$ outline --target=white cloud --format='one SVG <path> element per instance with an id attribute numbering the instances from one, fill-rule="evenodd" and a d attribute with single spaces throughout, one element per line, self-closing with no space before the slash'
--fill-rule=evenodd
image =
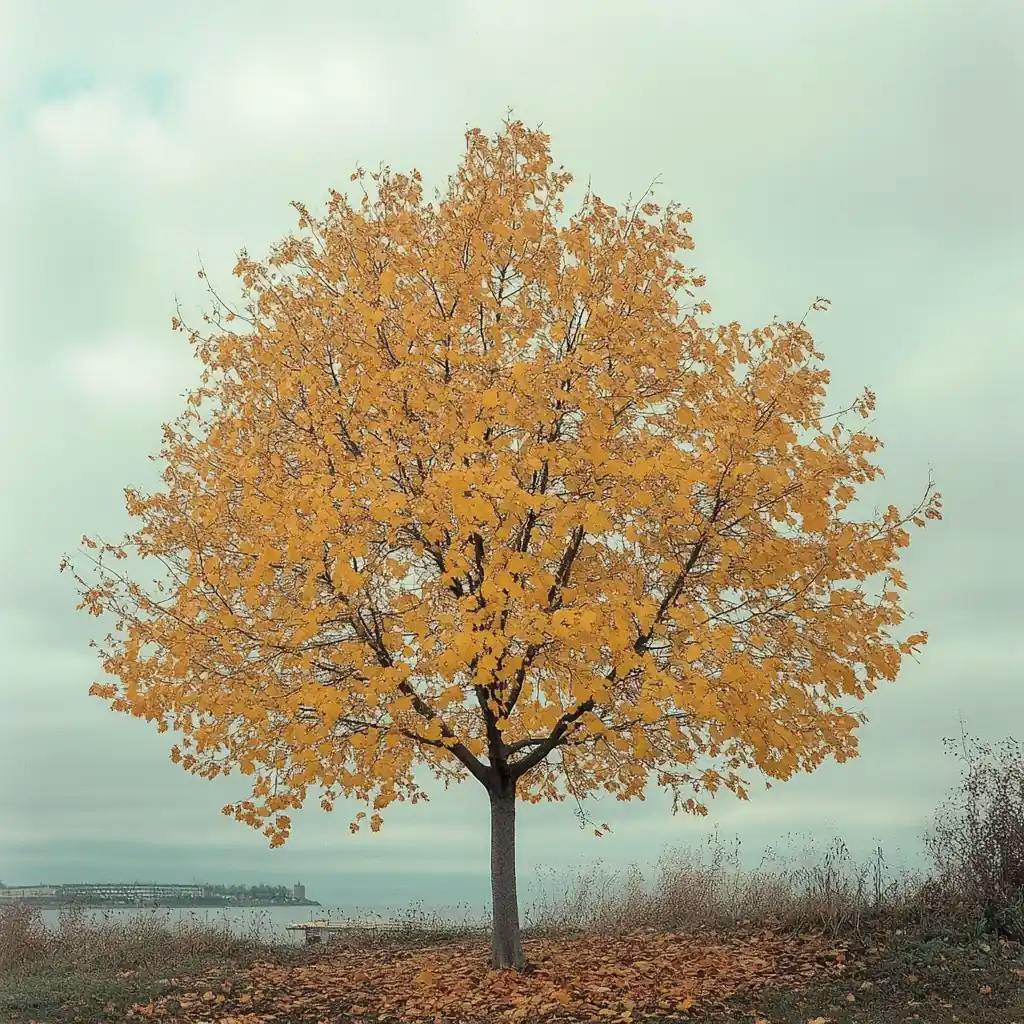
<path id="1" fill-rule="evenodd" d="M 59 162 L 63 170 L 72 175 L 88 174 L 91 185 L 93 172 L 100 171 L 107 173 L 111 182 L 130 182 L 142 177 L 147 181 L 163 184 L 182 181 L 195 175 L 197 166 L 194 152 L 174 139 L 162 122 L 139 103 L 117 89 L 101 88 L 44 104 L 33 113 L 31 120 L 32 132 L 39 144 Z"/>
<path id="2" fill-rule="evenodd" d="M 195 366 L 184 346 L 174 344 L 174 336 L 160 344 L 125 336 L 116 336 L 96 343 L 78 345 L 61 354 L 58 360 L 58 372 L 66 387 L 95 403 L 147 403 L 155 399 L 166 399 L 168 395 L 194 382 Z"/>
<path id="3" fill-rule="evenodd" d="M 275 167 L 317 163 L 315 154 L 335 151 L 345 133 L 363 133 L 385 122 L 395 95 L 396 76 L 363 54 L 326 45 L 302 51 L 256 45 L 242 47 L 228 55 L 201 53 L 187 75 L 175 76 L 158 102 L 137 80 L 115 80 L 40 104 L 29 113 L 29 133 L 41 156 L 67 182 L 83 184 L 90 192 L 90 200 L 104 206 L 134 198 L 148 203 L 141 227 L 150 228 L 167 214 L 168 189 L 215 204 L 252 181 L 265 180 Z"/>
<path id="4" fill-rule="evenodd" d="M 255 49 L 243 52 L 231 61 L 210 63 L 185 80 L 178 120 L 181 133 L 229 139 L 232 144 L 256 148 L 293 141 L 296 137 L 319 134 L 325 126 L 362 123 L 380 109 L 389 92 L 389 79 L 366 57 L 343 51 L 282 55 L 280 51 Z"/>

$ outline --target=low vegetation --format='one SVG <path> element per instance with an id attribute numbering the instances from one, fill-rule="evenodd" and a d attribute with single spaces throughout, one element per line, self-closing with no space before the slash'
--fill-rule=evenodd
<path id="1" fill-rule="evenodd" d="M 927 841 L 936 869 L 933 887 L 954 900 L 961 914 L 972 920 L 979 931 L 992 932 L 1024 943 L 1024 746 L 1014 738 L 993 746 L 965 737 L 958 745 L 948 744 L 963 766 L 960 784 L 941 808 Z"/>
<path id="2" fill-rule="evenodd" d="M 398 928 L 363 928 L 322 949 L 277 945 L 267 919 L 254 915 L 248 935 L 215 918 L 96 914 L 70 909 L 50 928 L 36 909 L 23 904 L 0 908 L 0 1020 L 61 1024 L 147 1020 L 233 1024 L 396 1021 L 704 1021 L 713 1024 L 927 1021 L 936 1024 L 1012 1024 L 1024 1021 L 1024 870 L 1024 755 L 1015 741 L 991 749 L 965 739 L 954 751 L 964 764 L 961 783 L 940 810 L 927 840 L 934 870 L 918 877 L 889 871 L 880 851 L 861 864 L 837 841 L 812 860 L 770 855 L 755 869 L 743 869 L 738 846 L 713 839 L 702 850 L 678 850 L 664 857 L 652 876 L 593 868 L 565 882 L 550 879 L 530 910 L 525 946 L 533 971 L 496 980 L 487 967 L 487 936 L 469 925 L 412 907 Z"/>
<path id="3" fill-rule="evenodd" d="M 63 907 L 55 925 L 47 926 L 40 909 L 27 903 L 0 907 L 0 1021 L 82 1021 L 123 1020 L 132 1003 L 157 998 L 174 987 L 174 979 L 191 977 L 209 971 L 228 972 L 250 962 L 265 950 L 270 937 L 265 921 L 254 915 L 249 934 L 242 934 L 225 919 L 185 915 L 173 921 L 165 914 L 150 912 L 123 914 L 108 911 L 96 913 L 75 905 Z"/>
<path id="4" fill-rule="evenodd" d="M 703 847 L 682 847 L 664 854 L 650 878 L 634 866 L 623 871 L 607 871 L 600 865 L 589 866 L 567 882 L 553 876 L 527 915 L 533 926 L 543 931 L 623 932 L 641 928 L 689 932 L 751 927 L 790 931 L 813 931 L 832 938 L 857 936 L 879 924 L 921 925 L 939 909 L 927 905 L 924 886 L 916 876 L 890 872 L 880 847 L 869 860 L 858 863 L 842 840 L 836 839 L 817 853 L 811 847 L 793 855 L 770 850 L 753 870 L 743 866 L 739 841 L 726 842 L 714 833 Z"/>
<path id="5" fill-rule="evenodd" d="M 109 912 L 96 914 L 76 905 L 63 906 L 55 926 L 47 927 L 38 909 L 30 905 L 17 903 L 0 909 L 0 969 L 9 970 L 50 963 L 88 968 L 109 968 L 143 969 L 184 959 L 231 959 L 264 947 L 271 934 L 266 919 L 253 915 L 247 932 L 242 932 L 226 918 L 186 915 L 172 920 L 164 914 L 142 912 L 125 915 Z"/>

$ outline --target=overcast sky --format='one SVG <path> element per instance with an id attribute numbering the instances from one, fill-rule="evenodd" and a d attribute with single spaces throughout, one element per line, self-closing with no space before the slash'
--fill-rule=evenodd
<path id="1" fill-rule="evenodd" d="M 177 296 L 188 313 L 204 308 L 198 260 L 226 291 L 237 250 L 258 254 L 293 226 L 293 198 L 317 208 L 357 164 L 417 167 L 435 184 L 457 164 L 468 125 L 496 131 L 507 110 L 551 133 L 555 159 L 613 203 L 659 179 L 657 194 L 694 210 L 695 263 L 708 277 L 714 318 L 754 326 L 774 316 L 798 318 L 818 294 L 834 304 L 812 324 L 834 374 L 835 402 L 874 388 L 886 478 L 873 495 L 879 503 L 915 501 L 932 471 L 945 497 L 946 520 L 917 535 L 906 563 L 912 626 L 932 633 L 926 652 L 867 702 L 861 757 L 739 802 L 718 799 L 709 822 L 671 817 L 665 797 L 592 810 L 615 830 L 600 842 L 579 828 L 568 805 L 528 808 L 521 814 L 520 871 L 527 885 L 540 865 L 650 863 L 668 846 L 701 841 L 715 825 L 753 852 L 792 833 L 824 839 L 840 833 L 860 852 L 882 842 L 893 861 L 913 861 L 931 810 L 956 775 L 940 741 L 962 727 L 988 738 L 1024 733 L 1020 510 L 1024 367 L 1024 142 L 1024 6 L 1016 2 L 582 2 L 302 3 L 7 3 L 0 15 L 0 375 L 4 385 L 0 554 L 0 878 L 9 884 L 112 879 L 304 882 L 323 901 L 364 904 L 479 902 L 486 892 L 486 802 L 478 785 L 437 793 L 428 805 L 389 812 L 381 834 L 349 835 L 347 809 L 302 812 L 289 845 L 271 852 L 260 835 L 218 813 L 243 783 L 195 780 L 168 762 L 168 737 L 86 695 L 98 671 L 87 642 L 96 624 L 81 613 L 57 560 L 85 533 L 114 537 L 125 527 L 121 488 L 151 483 L 161 423 L 174 416 L 197 373 L 186 341 L 168 327 Z"/>

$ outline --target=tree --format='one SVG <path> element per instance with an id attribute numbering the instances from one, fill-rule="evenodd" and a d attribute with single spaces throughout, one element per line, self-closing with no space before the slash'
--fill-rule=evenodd
<path id="1" fill-rule="evenodd" d="M 514 865 L 516 801 L 558 800 L 606 791 L 621 799 L 641 798 L 650 779 L 672 789 L 677 807 L 703 814 L 703 795 L 724 786 L 743 797 L 751 770 L 776 780 L 855 753 L 858 716 L 850 707 L 926 639 L 923 632 L 898 640 L 904 582 L 896 563 L 910 526 L 941 514 L 931 484 L 916 507 L 858 517 L 852 504 L 859 487 L 876 478 L 876 438 L 844 422 L 873 408 L 869 391 L 842 412 L 825 413 L 826 371 L 804 320 L 743 331 L 737 323 L 706 327 L 707 303 L 692 301 L 703 280 L 680 260 L 692 247 L 689 211 L 645 198 L 618 211 L 587 190 L 575 215 L 561 215 L 570 175 L 552 164 L 547 135 L 514 122 L 492 137 L 468 131 L 464 158 L 442 194 L 425 200 L 419 173 L 355 172 L 354 202 L 333 191 L 321 218 L 296 203 L 299 228 L 260 263 L 243 253 L 235 268 L 243 297 L 236 308 L 216 295 L 202 331 L 173 321 L 190 338 L 204 371 L 180 418 L 163 429 L 163 486 L 152 494 L 126 490 L 127 509 L 138 525 L 120 544 L 84 539 L 93 569 L 78 581 L 84 608 L 116 622 L 100 648 L 107 680 L 90 688 L 114 707 L 180 733 L 171 758 L 209 778 L 236 770 L 253 777 L 251 797 L 223 809 L 280 844 L 290 832 L 289 812 L 315 790 L 326 810 L 341 796 L 366 801 L 373 831 L 389 803 L 427 799 L 414 769 L 423 766 L 444 783 L 470 775 L 490 797 L 494 966 L 522 968 Z M 152 582 L 120 561 L 131 554 L 159 566 Z"/>

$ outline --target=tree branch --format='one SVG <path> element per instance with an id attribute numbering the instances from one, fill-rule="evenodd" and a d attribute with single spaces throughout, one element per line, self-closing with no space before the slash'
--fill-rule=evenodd
<path id="1" fill-rule="evenodd" d="M 517 762 L 510 764 L 512 780 L 517 780 L 523 775 L 546 758 L 549 753 L 557 746 L 573 723 L 585 714 L 593 709 L 595 705 L 594 698 L 589 698 L 575 709 L 562 715 L 547 738 L 540 743 L 531 753 Z"/>

